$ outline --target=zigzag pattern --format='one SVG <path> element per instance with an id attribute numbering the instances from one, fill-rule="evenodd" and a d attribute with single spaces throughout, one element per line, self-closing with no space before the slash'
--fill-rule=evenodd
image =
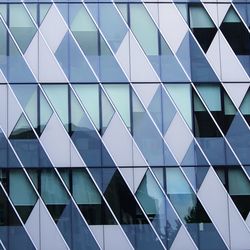
<path id="1" fill-rule="evenodd" d="M 250 3 L 237 1 L 216 3 L 208 1 L 198 2 L 138 2 L 46 1 L 34 2 L 28 1 L 19 1 L 0 2 L 0 249 L 43 249 L 50 250 L 77 249 L 104 249 L 108 250 L 127 249 L 150 250 L 154 249 L 195 250 L 250 249 L 250 130 L 250 33 Z"/>

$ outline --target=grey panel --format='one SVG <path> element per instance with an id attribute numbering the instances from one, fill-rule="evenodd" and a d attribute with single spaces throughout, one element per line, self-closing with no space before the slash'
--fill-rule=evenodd
<path id="1" fill-rule="evenodd" d="M 230 245 L 229 234 L 229 227 L 228 200 L 228 195 L 226 191 L 212 168 L 210 168 L 198 192 L 198 196 L 207 210 L 215 226 L 216 226 L 223 237 L 228 246 Z M 223 213 L 220 212 L 223 211 Z"/>
<path id="2" fill-rule="evenodd" d="M 112 157 L 118 165 L 119 166 L 131 166 L 132 164 L 132 138 L 130 134 L 121 120 L 117 114 L 118 113 L 115 113 L 112 118 L 103 136 L 103 140 Z"/>
<path id="3" fill-rule="evenodd" d="M 57 117 L 55 113 L 51 116 L 51 117 L 40 138 L 40 140 L 45 150 L 50 158 L 52 162 L 55 167 L 69 167 L 70 165 L 70 139 L 66 131 L 61 123 Z"/>

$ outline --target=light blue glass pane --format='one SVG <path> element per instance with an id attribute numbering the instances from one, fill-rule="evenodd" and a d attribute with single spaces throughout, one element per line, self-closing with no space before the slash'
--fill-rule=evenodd
<path id="1" fill-rule="evenodd" d="M 108 126 L 115 112 L 111 104 L 107 98 L 104 92 L 102 90 L 101 92 L 101 96 L 102 100 L 101 104 L 102 108 L 102 134 L 104 134 L 106 129 Z"/>
<path id="2" fill-rule="evenodd" d="M 0 22 L 0 67 L 2 71 L 6 78 L 7 78 L 7 31 L 5 27 L 1 21 Z"/>
<path id="3" fill-rule="evenodd" d="M 37 85 L 35 84 L 13 84 L 11 87 L 13 90 L 18 100 L 28 117 L 31 122 L 33 127 L 36 128 L 37 128 L 38 124 L 37 109 L 38 109 L 37 102 Z"/>
<path id="4" fill-rule="evenodd" d="M 73 191 L 73 196 L 77 204 L 83 204 L 87 205 L 94 204 L 101 204 L 101 197 L 95 186 L 90 178 L 86 172 L 82 169 L 74 169 L 72 173 Z"/>
<path id="5" fill-rule="evenodd" d="M 128 5 L 126 4 L 121 4 L 123 3 L 119 4 L 116 4 L 116 6 L 121 13 L 121 14 L 126 22 L 128 22 Z"/>
<path id="6" fill-rule="evenodd" d="M 43 85 L 42 87 L 44 90 L 49 99 L 57 113 L 63 124 L 66 130 L 68 131 L 69 119 L 68 104 L 69 106 L 68 95 L 68 85 L 66 84 L 51 84 L 49 85 Z"/>
<path id="7" fill-rule="evenodd" d="M 155 127 L 152 121 L 144 109 L 134 92 L 132 96 L 133 102 L 132 100 L 133 106 L 133 136 L 136 142 L 149 164 L 153 166 L 172 165 L 177 165 L 163 141 L 159 133 Z"/>
<path id="8" fill-rule="evenodd" d="M 224 92 L 224 111 L 225 115 L 235 115 L 237 111 L 236 108 L 233 103 L 229 96 L 228 96 L 226 92 Z"/>
<path id="9" fill-rule="evenodd" d="M 166 185 L 167 191 L 167 193 L 171 195 L 174 194 L 192 194 L 193 192 L 191 188 L 179 168 L 166 168 L 166 181 L 167 187 Z"/>
<path id="10" fill-rule="evenodd" d="M 38 3 L 27 3 L 26 6 L 28 10 L 30 13 L 30 14 L 35 22 L 37 23 L 38 17 Z"/>
<path id="11" fill-rule="evenodd" d="M 163 240 L 164 245 L 169 249 L 179 229 L 180 225 L 179 220 L 168 202 L 165 197 L 152 175 L 148 170 L 136 192 L 136 196 L 150 220 L 151 220 L 152 224 L 159 235 L 161 235 L 161 239 Z"/>
<path id="12" fill-rule="evenodd" d="M 176 6 L 187 23 L 188 23 L 188 5 L 184 3 L 177 3 Z"/>
<path id="13" fill-rule="evenodd" d="M 98 32 L 96 27 L 94 23 L 91 19 L 85 8 L 82 4 L 70 4 L 69 7 L 69 22 L 70 28 L 78 43 L 81 48 L 86 55 L 97 55 L 98 53 Z"/>
<path id="14" fill-rule="evenodd" d="M 69 32 L 68 31 L 65 35 L 63 40 L 57 50 L 55 54 L 66 75 L 67 75 L 71 82 L 95 82 L 97 81 L 93 73 L 84 57 L 76 43 Z"/>
<path id="15" fill-rule="evenodd" d="M 78 210 L 72 200 L 70 202 L 65 208 L 57 224 L 58 227 L 66 241 L 70 249 L 83 250 L 98 250 L 100 249 L 97 244 L 86 224 L 80 214 Z"/>
<path id="16" fill-rule="evenodd" d="M 250 136 L 250 132 L 248 127 L 244 121 L 243 120 L 239 113 L 237 113 L 234 118 L 228 131 L 226 135 L 226 137 L 228 140 L 234 151 L 237 155 L 242 164 L 250 165 L 250 156 L 249 152 L 250 148 L 249 144 Z"/>
<path id="17" fill-rule="evenodd" d="M 87 4 L 88 8 L 90 11 L 96 22 L 100 28 L 100 29 L 104 35 L 113 51 L 116 53 L 128 30 L 122 19 L 117 11 L 114 6 L 115 5 L 109 4 L 98 4 L 94 3 L 96 4 Z"/>
<path id="18" fill-rule="evenodd" d="M 158 31 L 155 25 L 146 10 L 142 4 L 131 4 L 130 7 L 130 27 L 146 54 L 148 56 L 158 55 L 159 54 L 158 39 Z"/>
<path id="19" fill-rule="evenodd" d="M 7 5 L 6 4 L 2 4 L 1 2 L 0 7 L 0 14 L 6 23 L 7 17 Z"/>
<path id="20" fill-rule="evenodd" d="M 101 36 L 100 39 L 100 50 L 99 63 L 100 67 L 99 78 L 101 82 L 126 82 L 128 81 L 125 75 L 117 61 L 111 52 L 107 44 Z"/>
<path id="21" fill-rule="evenodd" d="M 205 9 L 202 5 L 193 5 L 195 6 L 190 6 L 189 10 L 190 20 L 190 27 L 193 28 L 211 28 L 215 27 L 215 26 L 212 20 L 208 14 Z"/>
<path id="22" fill-rule="evenodd" d="M 18 45 L 24 54 L 33 37 L 36 32 L 36 28 L 29 15 L 22 4 L 13 4 L 9 5 L 9 26 L 10 30 L 14 37 Z"/>
<path id="23" fill-rule="evenodd" d="M 39 4 L 40 11 L 39 15 L 40 13 L 39 20 L 40 24 L 41 24 L 46 15 L 49 10 L 51 6 L 51 4 L 49 3 L 42 3 L 44 4 Z M 41 0 L 40 1 L 41 3 Z"/>
<path id="24" fill-rule="evenodd" d="M 74 84 L 73 87 L 75 90 L 80 100 L 85 108 L 91 119 L 95 125 L 98 130 L 100 129 L 100 104 L 99 89 L 99 85 L 97 84 Z"/>
<path id="25" fill-rule="evenodd" d="M 77 116 L 73 119 L 77 119 L 77 124 L 72 125 L 72 132 L 71 138 L 74 143 L 80 154 L 83 158 L 87 166 L 91 167 L 97 166 L 95 167 L 104 166 L 115 166 L 109 154 L 104 146 L 101 141 L 94 127 L 76 99 L 75 95 L 71 93 L 71 106 L 72 110 L 77 110 Z"/>
<path id="26" fill-rule="evenodd" d="M 231 7 L 227 13 L 223 21 L 223 22 L 228 23 L 240 23 L 241 21 L 234 9 Z"/>
<path id="27" fill-rule="evenodd" d="M 148 110 L 156 124 L 159 129 L 162 133 L 164 133 L 163 128 L 163 111 L 162 98 L 162 94 L 161 87 L 162 86 L 158 85 L 158 88 L 151 101 L 148 107 Z M 172 113 L 170 112 L 166 114 L 172 115 Z M 168 126 L 170 123 L 166 125 Z M 167 119 L 170 120 L 172 119 Z M 166 128 L 167 130 L 167 127 Z"/>
<path id="28" fill-rule="evenodd" d="M 46 205 L 52 205 L 56 204 L 57 205 L 61 205 L 68 204 L 69 198 L 67 193 L 63 185 L 56 174 L 54 170 L 50 169 L 52 170 L 43 170 L 41 173 L 41 195 Z"/>
<path id="29" fill-rule="evenodd" d="M 238 168 L 236 169 L 230 168 L 228 173 L 229 191 L 230 195 L 250 195 L 250 184 L 249 180 L 245 174 L 242 169 Z"/>
<path id="30" fill-rule="evenodd" d="M 50 118 L 53 113 L 53 111 L 48 103 L 48 102 L 43 94 L 39 88 L 40 102 L 40 125 L 40 133 L 42 133 Z"/>
<path id="31" fill-rule="evenodd" d="M 36 81 L 29 68 L 13 41 L 11 37 L 9 35 L 9 50 L 8 63 L 9 67 L 8 68 L 8 76 L 7 78 L 10 83 L 21 83 L 19 82 L 26 83 L 35 83 Z"/>
<path id="32" fill-rule="evenodd" d="M 129 84 L 105 84 L 104 87 L 112 101 L 114 105 L 118 111 L 126 125 L 130 130 L 131 125 L 130 116 L 131 116 L 130 111 L 130 93 Z"/>
<path id="33" fill-rule="evenodd" d="M 200 85 L 196 86 L 202 98 L 210 111 L 220 111 L 222 110 L 221 103 L 221 95 L 220 86 L 218 85 L 207 85 L 203 84 L 205 85 Z"/>
<path id="34" fill-rule="evenodd" d="M 181 84 L 165 84 L 165 86 L 168 92 L 179 110 L 181 114 L 191 129 L 192 127 L 192 110 L 191 91 L 191 85 L 189 84 L 183 84 L 179 83 Z"/>
<path id="35" fill-rule="evenodd" d="M 19 206 L 34 205 L 37 199 L 37 196 L 31 184 L 28 179 L 25 175 L 23 171 L 24 170 L 16 170 L 14 169 L 9 172 L 9 194 L 12 201 L 15 206 Z"/>

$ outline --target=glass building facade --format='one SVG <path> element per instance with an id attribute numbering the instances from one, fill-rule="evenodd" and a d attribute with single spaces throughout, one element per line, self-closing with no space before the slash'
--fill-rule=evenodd
<path id="1" fill-rule="evenodd" d="M 43 250 L 100 250 L 250 250 L 250 49 L 250 0 L 244 0 L 140 1 L 134 0 L 100 1 L 0 0 L 0 250 L 32 249 Z"/>

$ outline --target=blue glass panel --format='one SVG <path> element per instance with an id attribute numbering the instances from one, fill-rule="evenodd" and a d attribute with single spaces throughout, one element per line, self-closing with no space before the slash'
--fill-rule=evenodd
<path id="1" fill-rule="evenodd" d="M 233 149 L 239 158 L 242 164 L 246 164 L 246 165 L 250 164 L 250 156 L 249 152 L 250 148 L 249 143 L 250 137 L 250 133 L 249 129 L 238 112 L 236 114 L 228 131 L 226 135 L 226 137 L 228 140 Z"/>
<path id="2" fill-rule="evenodd" d="M 209 169 L 209 166 L 198 166 L 196 167 L 184 167 L 182 168 L 190 182 L 193 187 L 196 191 L 198 191 Z"/>
<path id="3" fill-rule="evenodd" d="M 202 250 L 218 250 L 227 249 L 227 248 L 207 214 L 202 205 L 197 198 L 195 194 L 189 185 L 189 184 L 181 172 L 180 168 L 166 168 L 166 190 L 170 200 L 180 217 L 198 248 Z M 211 241 L 211 245 L 206 243 Z"/>
<path id="4" fill-rule="evenodd" d="M 213 70 L 206 59 L 198 45 L 190 33 L 188 32 L 182 42 L 177 52 L 177 55 L 183 66 L 191 78 L 193 82 L 217 82 L 219 81 Z"/>
<path id="5" fill-rule="evenodd" d="M 73 113 L 75 109 L 80 111 L 76 116 L 78 122 L 72 125 L 72 133 L 71 138 L 79 152 L 83 158 L 88 167 L 101 166 L 114 166 L 114 163 L 105 147 L 104 146 L 94 127 L 84 111 L 81 107 L 72 91 L 71 93 L 71 108 Z"/>
<path id="6" fill-rule="evenodd" d="M 167 249 L 169 249 L 179 229 L 181 224 L 178 218 L 174 212 L 173 209 L 166 198 L 153 177 L 149 170 L 148 170 L 136 192 L 136 196 L 153 225 L 158 234 L 162 240 Z"/>
<path id="7" fill-rule="evenodd" d="M 84 250 L 91 249 L 89 250 L 99 249 L 99 248 L 96 242 L 86 224 L 86 223 L 81 216 L 75 205 L 71 200 L 70 202 L 65 208 L 62 214 L 57 223 L 57 225 L 62 234 L 66 241 L 70 249 L 78 250 Z"/>
<path id="8" fill-rule="evenodd" d="M 231 150 L 226 143 L 223 138 L 213 137 L 215 138 L 197 138 L 197 140 L 208 159 L 212 165 L 237 165 L 238 163 Z"/>
<path id="9" fill-rule="evenodd" d="M 89 168 L 89 170 L 95 181 L 98 186 L 103 193 L 105 192 L 113 176 L 116 171 L 116 168 L 114 167 L 109 167 L 107 168 Z"/>
<path id="10" fill-rule="evenodd" d="M 73 82 L 96 82 L 97 80 L 95 77 L 83 55 L 81 53 L 79 48 L 70 34 L 67 32 L 64 37 L 55 54 L 57 59 L 59 62 L 65 73 L 72 83 Z"/>
<path id="11" fill-rule="evenodd" d="M 2 168 L 9 167 L 21 167 L 21 166 L 17 158 L 7 140 L 2 132 L 1 128 L 0 131 L 0 167 L 4 167 Z"/>
<path id="12" fill-rule="evenodd" d="M 37 139 L 10 139 L 11 144 L 12 144 L 24 167 L 52 167 L 52 165 L 44 150 L 41 145 Z"/>
<path id="13" fill-rule="evenodd" d="M 7 78 L 10 83 L 35 83 L 36 81 L 29 68 L 24 59 L 18 50 L 11 37 L 9 35 L 9 49 L 8 66 L 9 64 L 8 71 L 8 78 Z"/>
<path id="14" fill-rule="evenodd" d="M 133 91 L 132 97 L 133 101 L 132 100 L 133 118 L 133 136 L 137 144 L 144 155 L 145 158 L 151 166 L 174 165 L 176 165 L 176 163 L 159 133 L 154 125 L 152 121 L 144 109 L 138 98 Z"/>
<path id="15" fill-rule="evenodd" d="M 128 28 L 127 28 L 119 14 L 115 8 L 114 5 L 110 4 L 98 4 L 94 3 L 92 4 L 87 4 L 87 6 L 99 27 L 113 51 L 116 53 L 127 32 L 128 32 Z"/>
<path id="16" fill-rule="evenodd" d="M 164 136 L 176 113 L 176 110 L 168 96 L 162 87 L 160 86 L 152 99 L 149 105 L 148 109 L 151 115 L 159 129 L 162 133 Z"/>
<path id="17" fill-rule="evenodd" d="M 208 166 L 208 162 L 207 161 L 203 155 L 195 141 L 193 140 L 189 147 L 189 148 L 186 153 L 181 163 L 182 166 L 191 166 L 195 165 L 200 166 Z"/>

